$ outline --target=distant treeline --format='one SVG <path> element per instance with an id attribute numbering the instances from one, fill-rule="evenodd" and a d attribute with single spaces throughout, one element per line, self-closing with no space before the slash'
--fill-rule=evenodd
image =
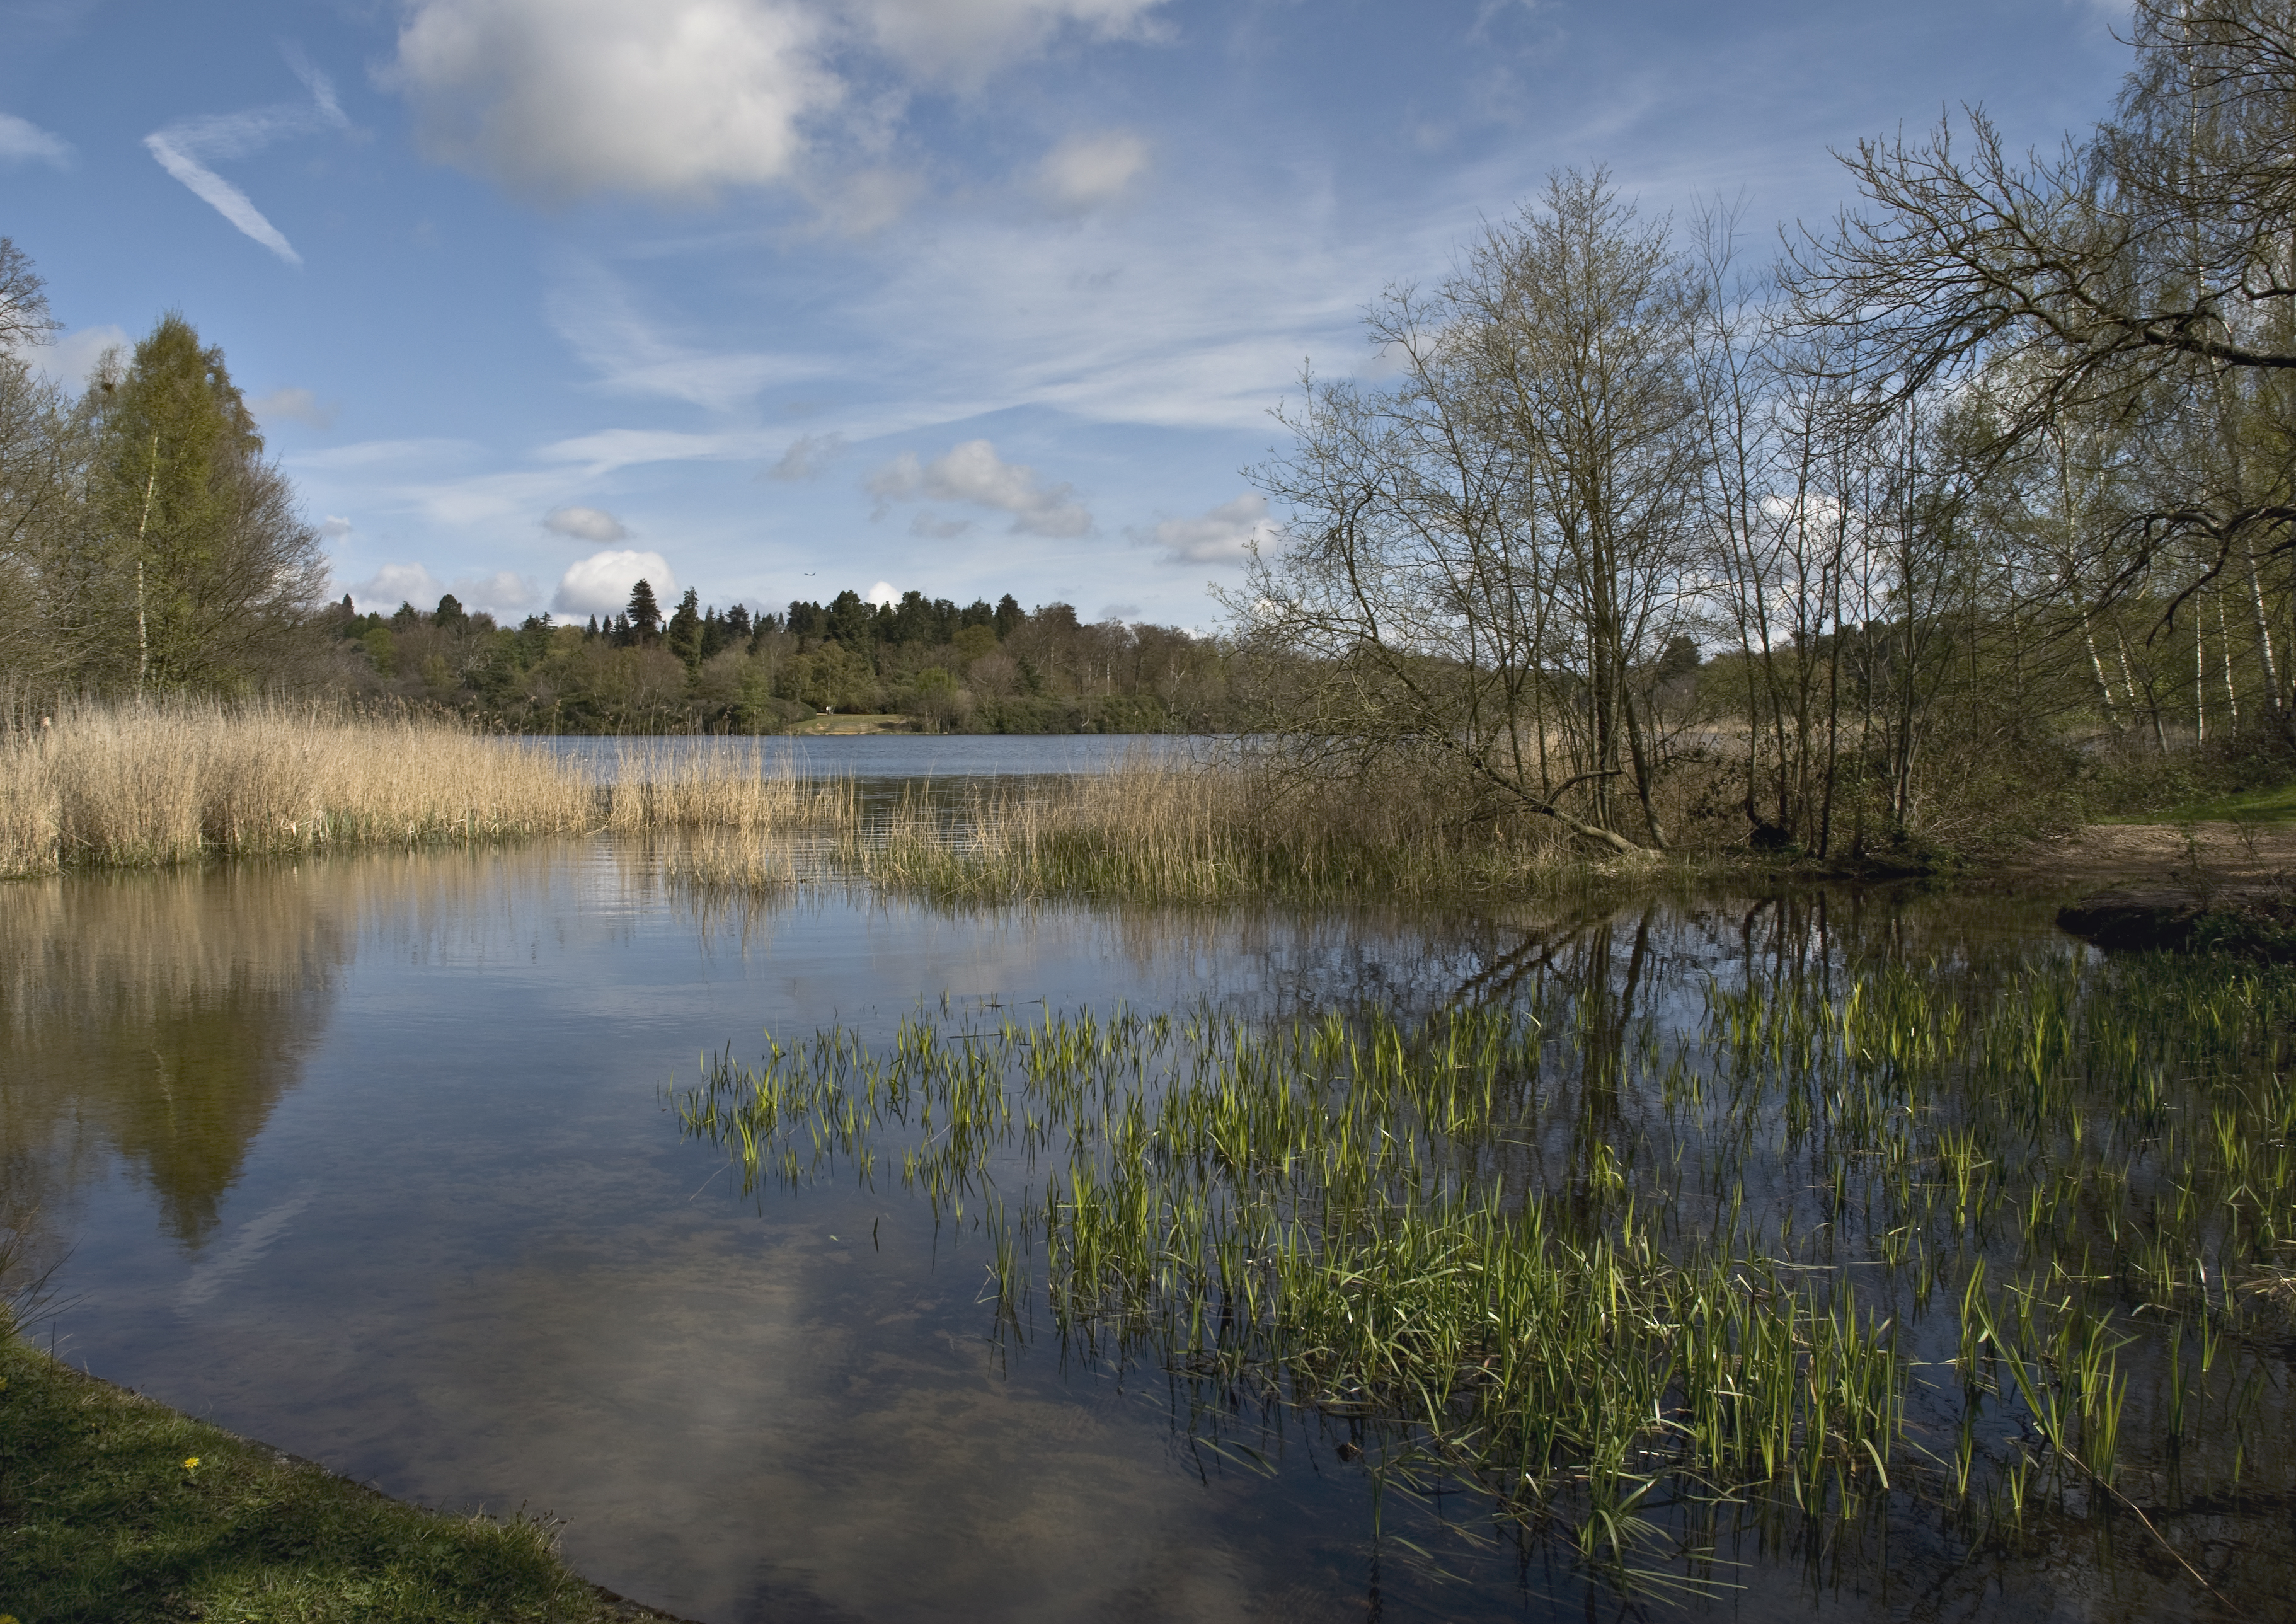
<path id="1" fill-rule="evenodd" d="M 912 590 L 896 603 L 873 606 L 849 589 L 827 603 L 791 602 L 783 613 L 703 605 L 693 588 L 665 615 L 649 582 L 639 581 L 622 611 L 578 626 L 530 615 L 513 629 L 447 595 L 429 611 L 404 603 L 394 614 L 359 613 L 348 596 L 320 617 L 334 640 L 333 680 L 349 691 L 453 709 L 488 726 L 529 733 L 775 732 L 822 712 L 906 715 L 922 730 L 988 733 L 1219 731 L 1232 725 L 1225 652 L 1218 642 L 1169 627 L 1080 620 L 1072 606 L 1057 602 L 1025 611 L 1011 595 L 964 606 Z"/>

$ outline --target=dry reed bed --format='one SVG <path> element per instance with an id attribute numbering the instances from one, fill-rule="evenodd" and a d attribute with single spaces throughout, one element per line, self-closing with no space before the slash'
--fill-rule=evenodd
<path id="1" fill-rule="evenodd" d="M 1442 822 L 1417 786 L 1285 772 L 1280 763 L 1244 758 L 1208 765 L 1134 759 L 1103 775 L 1021 784 L 1001 783 L 955 792 L 912 786 L 888 816 L 866 820 L 857 797 L 824 804 L 805 826 L 832 838 L 833 850 L 774 841 L 698 840 L 665 862 L 670 879 L 705 890 L 775 890 L 827 865 L 881 886 L 952 902 L 996 902 L 1062 897 L 1193 904 L 1272 895 L 1300 900 L 1448 900 L 1478 890 L 1548 882 L 1585 872 L 1585 860 L 1541 830 L 1483 819 Z"/>
<path id="2" fill-rule="evenodd" d="M 179 701 L 118 707 L 82 706 L 0 733 L 0 877 L 23 877 L 82 867 L 156 867 L 214 857 L 290 856 L 370 846 L 488 841 L 585 832 L 792 827 L 836 815 L 837 791 L 791 781 L 764 749 L 703 754 L 657 741 L 619 747 L 609 784 L 539 744 L 482 736 L 439 720 L 346 717 L 318 709 Z"/>

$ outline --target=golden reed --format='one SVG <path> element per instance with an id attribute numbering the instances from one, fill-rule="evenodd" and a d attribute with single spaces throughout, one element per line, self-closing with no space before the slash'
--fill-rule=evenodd
<path id="1" fill-rule="evenodd" d="M 621 742 L 606 784 L 586 767 L 536 742 L 485 736 L 438 718 L 349 716 L 332 707 L 268 702 L 234 704 L 185 699 L 119 705 L 66 704 L 44 716 L 18 705 L 0 730 L 0 878 L 85 867 L 159 867 L 207 857 L 292 855 L 370 846 L 488 841 L 600 830 L 752 829 L 819 822 L 850 791 L 794 783 L 764 748 L 699 750 L 690 742 Z"/>

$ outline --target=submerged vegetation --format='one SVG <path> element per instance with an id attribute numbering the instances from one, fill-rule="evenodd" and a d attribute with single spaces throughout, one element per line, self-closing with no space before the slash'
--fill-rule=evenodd
<path id="1" fill-rule="evenodd" d="M 1519 1538 L 1554 1536 L 1620 1585 L 1721 1585 L 1716 1551 L 1752 1533 L 1768 1548 L 1843 1549 L 1896 1530 L 1955 1558 L 2113 1542 L 2185 1608 L 2284 1579 L 2233 1572 L 2231 1552 L 2275 1534 L 2291 1485 L 2281 1362 L 2296 1273 L 2296 1084 L 2287 1068 L 2296 975 L 2226 964 L 2028 956 L 2005 966 L 1791 961 L 1708 983 L 1700 1016 L 1653 984 L 1639 939 L 1621 986 L 1608 952 L 1520 1002 L 1405 1018 L 1374 1006 L 1276 1022 L 1076 1010 L 1028 1021 L 920 1012 L 879 1044 L 846 1027 L 768 1045 L 756 1064 L 722 1053 L 676 1101 L 685 1130 L 728 1147 L 750 1186 L 898 1183 L 988 1246 L 987 1300 L 1004 1334 L 1028 1338 L 1041 1311 L 1063 1348 L 1161 1366 L 1194 1398 L 1198 1425 L 1223 1436 L 1296 1419 L 1398 1489 L 1472 1482 Z"/>

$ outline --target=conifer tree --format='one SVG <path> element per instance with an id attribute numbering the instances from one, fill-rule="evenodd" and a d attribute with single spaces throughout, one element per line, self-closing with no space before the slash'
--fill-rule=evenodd
<path id="1" fill-rule="evenodd" d="M 661 617 L 657 599 L 649 581 L 642 578 L 634 585 L 625 613 L 629 625 L 639 642 L 650 640 L 660 628 Z"/>

